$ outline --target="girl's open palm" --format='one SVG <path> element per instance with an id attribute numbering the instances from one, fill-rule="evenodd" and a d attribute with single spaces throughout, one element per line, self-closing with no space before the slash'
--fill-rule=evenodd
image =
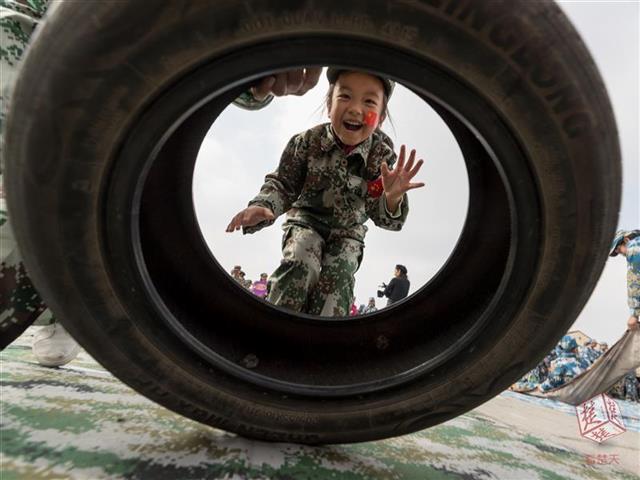
<path id="1" fill-rule="evenodd" d="M 269 208 L 253 205 L 244 209 L 234 216 L 230 223 L 226 228 L 226 232 L 232 232 L 239 229 L 244 226 L 248 227 L 256 225 L 265 220 L 273 220 L 275 217 L 273 213 Z"/>
<path id="2" fill-rule="evenodd" d="M 422 187 L 426 184 L 422 182 L 411 183 L 411 179 L 418 173 L 423 163 L 422 158 L 415 162 L 416 151 L 412 149 L 408 160 L 405 164 L 405 145 L 401 145 L 400 152 L 397 164 L 392 171 L 385 162 L 381 166 L 381 172 L 383 189 L 387 198 L 394 198 L 398 199 L 409 190 Z"/>

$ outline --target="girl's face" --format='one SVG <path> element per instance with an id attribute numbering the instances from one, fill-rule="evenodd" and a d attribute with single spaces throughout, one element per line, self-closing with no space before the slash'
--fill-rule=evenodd
<path id="1" fill-rule="evenodd" d="M 367 139 L 384 119 L 381 113 L 383 109 L 384 91 L 382 81 L 375 76 L 359 72 L 343 72 L 338 78 L 334 87 L 329 108 L 329 117 L 334 131 L 342 143 L 346 145 L 356 145 Z M 365 122 L 365 115 L 370 120 Z M 374 121 L 370 121 L 373 117 Z"/>

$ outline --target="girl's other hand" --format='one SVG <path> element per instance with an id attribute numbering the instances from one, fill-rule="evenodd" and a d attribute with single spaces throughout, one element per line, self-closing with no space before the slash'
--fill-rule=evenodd
<path id="1" fill-rule="evenodd" d="M 415 150 L 411 150 L 408 161 L 405 162 L 406 152 L 405 145 L 402 145 L 400 151 L 397 164 L 391 171 L 386 163 L 381 164 L 381 173 L 384 192 L 390 210 L 394 212 L 403 195 L 409 190 L 422 187 L 426 184 L 422 182 L 413 182 L 411 181 L 420 170 L 423 164 L 422 158 L 415 162 L 416 153 Z"/>
<path id="2" fill-rule="evenodd" d="M 261 222 L 267 220 L 274 220 L 275 217 L 272 211 L 268 208 L 255 205 L 246 208 L 235 215 L 227 227 L 225 232 L 231 232 L 238 230 L 242 227 L 250 227 L 256 225 Z"/>

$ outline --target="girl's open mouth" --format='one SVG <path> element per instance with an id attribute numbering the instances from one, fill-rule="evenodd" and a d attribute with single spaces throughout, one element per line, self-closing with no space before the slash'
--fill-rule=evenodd
<path id="1" fill-rule="evenodd" d="M 360 129 L 361 129 L 363 124 L 358 122 L 344 121 L 343 124 L 346 129 L 352 131 L 356 131 Z"/>

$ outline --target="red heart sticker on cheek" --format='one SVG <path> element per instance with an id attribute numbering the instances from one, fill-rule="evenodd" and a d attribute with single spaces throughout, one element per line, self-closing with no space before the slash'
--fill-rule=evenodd
<path id="1" fill-rule="evenodd" d="M 365 114 L 364 119 L 364 123 L 369 126 L 375 127 L 377 124 L 378 120 L 378 116 L 376 112 L 374 111 L 369 111 Z"/>

